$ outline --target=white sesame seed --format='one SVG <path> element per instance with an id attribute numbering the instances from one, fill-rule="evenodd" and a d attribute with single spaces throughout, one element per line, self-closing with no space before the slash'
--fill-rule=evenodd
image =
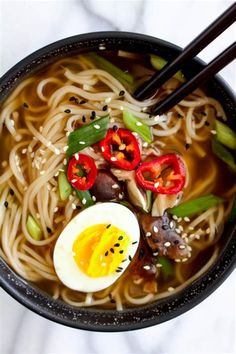
<path id="1" fill-rule="evenodd" d="M 63 161 L 63 165 L 67 165 L 67 160 L 66 157 Z"/>
<path id="2" fill-rule="evenodd" d="M 42 132 L 43 130 L 43 126 L 40 126 L 39 128 L 39 132 Z"/>
<path id="3" fill-rule="evenodd" d="M 190 226 L 187 228 L 190 230 L 194 230 L 194 227 Z"/>
<path id="4" fill-rule="evenodd" d="M 148 270 L 152 269 L 151 268 L 149 265 L 145 265 L 144 267 L 143 265 L 143 269 Z"/>
<path id="5" fill-rule="evenodd" d="M 57 207 L 55 207 L 54 210 L 54 212 L 57 212 L 59 208 Z"/>
<path id="6" fill-rule="evenodd" d="M 75 183 L 77 180 L 78 179 L 73 179 L 72 178 L 71 183 Z"/>
<path id="7" fill-rule="evenodd" d="M 178 222 L 181 222 L 182 221 L 182 217 L 179 217 L 178 220 Z"/>
<path id="8" fill-rule="evenodd" d="M 124 109 L 124 107 L 122 106 L 120 106 L 120 110 L 123 111 Z"/>
<path id="9" fill-rule="evenodd" d="M 116 189 L 120 187 L 119 186 L 118 184 L 113 184 L 112 187 L 112 189 Z"/>
<path id="10" fill-rule="evenodd" d="M 157 181 L 154 185 L 155 188 L 158 188 L 160 183 L 158 182 Z"/>
<path id="11" fill-rule="evenodd" d="M 211 232 L 210 228 L 207 228 L 206 230 L 206 234 L 210 234 L 210 230 Z"/>
<path id="12" fill-rule="evenodd" d="M 146 235 L 146 237 L 150 237 L 151 236 L 151 232 L 147 232 Z"/>
<path id="13" fill-rule="evenodd" d="M 72 195 L 69 195 L 69 199 L 70 201 L 74 198 L 73 197 Z"/>
<path id="14" fill-rule="evenodd" d="M 105 103 L 110 103 L 112 98 L 110 97 L 109 97 L 105 99 Z"/>
<path id="15" fill-rule="evenodd" d="M 67 151 L 69 147 L 67 145 L 63 147 L 63 151 L 66 152 Z"/>
<path id="16" fill-rule="evenodd" d="M 76 208 L 76 204 L 75 203 L 71 203 L 73 204 L 71 205 L 73 210 L 77 209 Z"/>
<path id="17" fill-rule="evenodd" d="M 101 43 L 100 43 L 98 48 L 100 49 L 98 50 L 106 50 L 106 48 L 105 44 Z"/>
<path id="18" fill-rule="evenodd" d="M 60 172 L 64 172 L 64 169 L 60 168 L 59 171 Z"/>
<path id="19" fill-rule="evenodd" d="M 105 150 L 105 149 L 102 145 L 101 150 L 103 153 Z"/>
<path id="20" fill-rule="evenodd" d="M 117 161 L 117 158 L 113 156 L 109 159 L 112 161 Z"/>
<path id="21" fill-rule="evenodd" d="M 184 258 L 183 257 L 182 262 L 186 262 L 188 259 L 189 258 Z"/>
<path id="22" fill-rule="evenodd" d="M 190 222 L 190 221 L 189 217 L 184 217 L 184 221 L 186 222 Z"/>
<path id="23" fill-rule="evenodd" d="M 137 127 L 138 126 L 142 126 L 143 124 L 142 123 L 138 121 L 139 122 L 136 122 Z"/>
<path id="24" fill-rule="evenodd" d="M 96 124 L 95 123 L 94 128 L 98 130 L 99 128 L 100 130 L 100 125 Z"/>
<path id="25" fill-rule="evenodd" d="M 25 147 L 21 152 L 22 154 L 26 154 L 27 153 L 27 149 Z"/>
<path id="26" fill-rule="evenodd" d="M 53 144 L 52 143 L 50 140 L 47 144 L 47 147 L 49 147 Z"/>
<path id="27" fill-rule="evenodd" d="M 40 175 L 44 175 L 45 173 L 45 171 L 43 169 L 41 172 L 40 170 Z"/>
<path id="28" fill-rule="evenodd" d="M 57 148 L 55 148 L 55 154 L 60 155 L 60 150 Z"/>
<path id="29" fill-rule="evenodd" d="M 119 146 L 119 150 L 122 151 L 126 149 L 126 145 L 125 144 L 122 144 Z"/>
<path id="30" fill-rule="evenodd" d="M 176 228 L 175 231 L 177 234 L 180 234 L 181 232 L 179 228 Z"/>
<path id="31" fill-rule="evenodd" d="M 55 173 L 54 176 L 54 177 L 58 177 L 59 173 L 59 171 Z"/>
<path id="32" fill-rule="evenodd" d="M 166 247 L 170 247 L 171 245 L 172 244 L 168 241 L 164 243 L 165 248 Z"/>
<path id="33" fill-rule="evenodd" d="M 138 137 L 138 133 L 134 132 L 132 132 L 132 135 L 136 137 Z"/>
<path id="34" fill-rule="evenodd" d="M 158 263 L 156 265 L 157 268 L 161 268 L 162 266 L 162 264 Z"/>
<path id="35" fill-rule="evenodd" d="M 84 145 L 85 145 L 85 142 L 84 141 L 80 141 L 79 144 Z"/>
<path id="36" fill-rule="evenodd" d="M 148 143 L 146 142 L 144 142 L 143 145 L 144 148 L 148 147 Z"/>
<path id="37" fill-rule="evenodd" d="M 178 263 L 178 262 L 182 262 L 180 261 L 182 260 L 178 259 L 173 260 Z"/>
<path id="38" fill-rule="evenodd" d="M 196 234 L 195 237 L 195 238 L 199 240 L 200 239 L 200 235 Z"/>
<path id="39" fill-rule="evenodd" d="M 211 130 L 211 132 L 210 130 L 211 134 L 216 135 L 217 134 L 216 130 Z"/>
<path id="40" fill-rule="evenodd" d="M 123 199 L 124 196 L 123 193 L 119 193 L 118 197 L 120 198 L 118 199 Z"/>
<path id="41" fill-rule="evenodd" d="M 156 233 L 158 233 L 158 229 L 157 226 L 154 225 L 153 227 L 153 231 Z"/>
<path id="42" fill-rule="evenodd" d="M 41 162 L 41 164 L 45 164 L 45 163 L 47 160 L 45 157 Z"/>
<path id="43" fill-rule="evenodd" d="M 195 234 L 193 233 L 189 235 L 190 240 L 191 239 L 194 239 L 195 238 Z"/>
<path id="44" fill-rule="evenodd" d="M 86 203 L 86 199 L 84 197 L 82 200 L 82 204 L 85 205 Z"/>
<path id="45" fill-rule="evenodd" d="M 70 134 L 69 130 L 67 133 L 66 131 L 66 136 L 67 138 Z"/>
<path id="46" fill-rule="evenodd" d="M 92 196 L 92 199 L 95 203 L 96 201 L 96 197 L 94 196 Z"/>
<path id="47" fill-rule="evenodd" d="M 153 252 L 153 256 L 158 256 L 158 252 Z"/>
<path id="48" fill-rule="evenodd" d="M 77 152 L 74 156 L 77 161 L 79 160 L 79 154 Z"/>
<path id="49" fill-rule="evenodd" d="M 45 150 L 39 149 L 40 154 L 43 155 L 45 154 Z"/>
<path id="50" fill-rule="evenodd" d="M 182 236 L 182 238 L 186 238 L 187 237 L 187 233 L 183 233 Z"/>
<path id="51" fill-rule="evenodd" d="M 168 292 L 173 292 L 175 289 L 173 287 L 169 287 L 168 290 Z"/>
<path id="52" fill-rule="evenodd" d="M 184 226 L 180 225 L 178 227 L 180 231 L 183 231 L 183 227 Z"/>
<path id="53" fill-rule="evenodd" d="M 178 220 L 178 217 L 175 215 L 172 216 L 174 220 Z"/>
<path id="54" fill-rule="evenodd" d="M 180 246 L 179 244 L 179 249 L 185 249 L 187 247 L 185 245 L 181 244 Z"/>
<path id="55" fill-rule="evenodd" d="M 170 228 L 173 228 L 175 225 L 173 221 L 170 221 L 170 225 L 169 223 Z"/>
<path id="56" fill-rule="evenodd" d="M 110 120 L 110 123 L 114 123 L 115 121 L 114 117 L 113 119 L 112 117 Z M 108 112 L 109 114 L 109 109 Z"/>

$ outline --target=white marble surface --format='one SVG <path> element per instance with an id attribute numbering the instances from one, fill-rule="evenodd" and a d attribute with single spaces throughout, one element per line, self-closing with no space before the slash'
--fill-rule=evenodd
<path id="1" fill-rule="evenodd" d="M 127 333 L 93 333 L 67 328 L 44 319 L 21 306 L 0 288 L 0 354 L 58 354 L 62 353 L 81 354 L 123 354 L 130 353 L 139 354 L 146 353 L 150 354 L 179 353 L 185 354 L 196 353 L 236 353 L 236 276 L 234 272 L 217 291 L 202 303 L 190 311 L 179 317 L 166 323 L 146 329 Z M 0 76 L 19 60 L 33 51 L 53 41 L 72 35 L 80 33 L 104 30 L 124 30 L 144 33 L 174 42 L 183 47 L 234 1 L 216 0 L 184 0 L 121 1 L 93 0 L 23 0 L 0 0 Z M 212 44 L 199 55 L 202 59 L 209 60 L 231 43 L 236 34 L 235 27 L 231 27 L 227 32 L 223 34 Z M 232 87 L 236 88 L 236 68 L 234 63 L 225 68 L 221 74 L 229 83 Z"/>

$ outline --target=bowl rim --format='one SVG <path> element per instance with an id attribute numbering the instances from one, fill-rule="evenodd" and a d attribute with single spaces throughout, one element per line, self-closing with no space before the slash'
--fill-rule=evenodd
<path id="1" fill-rule="evenodd" d="M 161 323 L 180 315 L 189 310 L 198 304 L 211 294 L 229 275 L 234 269 L 236 262 L 236 226 L 235 222 L 231 222 L 231 229 L 228 241 L 221 255 L 213 265 L 202 275 L 191 284 L 187 285 L 184 289 L 175 294 L 144 306 L 126 309 L 120 312 L 112 310 L 107 310 L 83 308 L 75 308 L 62 302 L 61 300 L 53 300 L 51 296 L 38 289 L 19 276 L 0 258 L 0 286 L 16 300 L 34 312 L 52 321 L 71 327 L 88 330 L 106 332 L 123 331 L 140 329 Z M 117 47 L 119 41 L 130 43 L 149 43 L 150 45 L 164 47 L 169 50 L 176 53 L 181 52 L 181 48 L 171 43 L 151 36 L 130 32 L 108 31 L 94 32 L 72 36 L 60 40 L 45 46 L 29 55 L 20 61 L 5 73 L 0 79 L 0 103 L 7 97 L 19 82 L 26 77 L 27 72 L 32 73 L 29 65 L 48 64 L 47 58 L 52 57 L 52 53 L 58 53 L 58 57 L 54 59 L 54 61 L 60 58 L 60 49 L 72 46 L 76 43 L 81 43 L 83 49 L 85 43 L 93 46 L 95 42 L 109 43 L 113 43 Z M 233 92 L 228 84 L 218 75 L 212 80 L 220 86 L 229 98 L 233 101 L 234 97 Z M 192 61 L 201 66 L 207 65 L 201 60 L 197 58 Z M 132 319 L 127 319 L 130 315 Z M 89 321 L 89 315 L 92 321 Z M 204 283 L 204 287 L 200 286 Z M 23 78 L 21 76 L 23 71 Z"/>

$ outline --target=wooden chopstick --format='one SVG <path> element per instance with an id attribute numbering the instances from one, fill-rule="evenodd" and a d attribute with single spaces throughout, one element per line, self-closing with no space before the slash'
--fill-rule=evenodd
<path id="1" fill-rule="evenodd" d="M 174 75 L 178 70 L 182 68 L 184 63 L 195 56 L 219 35 L 227 29 L 231 24 L 235 22 L 236 18 L 236 3 L 231 6 L 211 24 L 202 32 L 191 42 L 184 49 L 178 56 L 178 57 L 168 64 L 161 70 L 156 74 L 147 82 L 142 85 L 135 91 L 134 96 L 137 99 L 141 100 L 151 96 L 155 90 Z"/>
<path id="2" fill-rule="evenodd" d="M 163 114 L 173 107 L 202 84 L 208 80 L 209 78 L 213 76 L 224 67 L 236 58 L 236 42 L 231 45 L 213 60 L 201 71 L 194 77 L 185 83 L 176 90 L 171 94 L 157 104 L 156 106 L 152 107 L 151 114 L 155 115 L 159 114 Z"/>

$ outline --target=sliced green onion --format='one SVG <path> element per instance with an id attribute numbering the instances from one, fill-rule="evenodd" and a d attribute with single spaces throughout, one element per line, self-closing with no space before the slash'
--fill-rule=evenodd
<path id="1" fill-rule="evenodd" d="M 233 150 L 236 150 L 236 133 L 229 127 L 225 124 L 220 121 L 216 120 L 215 124 L 216 134 L 216 139 L 221 143 L 227 147 Z"/>
<path id="2" fill-rule="evenodd" d="M 181 204 L 172 208 L 168 209 L 168 212 L 173 215 L 180 217 L 190 216 L 196 214 L 200 213 L 209 209 L 223 202 L 225 200 L 224 199 L 214 195 L 210 194 L 205 196 L 204 196 L 191 200 L 184 202 Z"/>
<path id="3" fill-rule="evenodd" d="M 152 65 L 155 69 L 160 70 L 169 62 L 161 57 L 155 55 L 151 55 L 151 63 Z M 182 72 L 183 71 L 179 71 L 174 75 L 174 79 L 175 78 L 181 82 L 184 82 L 185 80 L 184 76 Z"/>
<path id="4" fill-rule="evenodd" d="M 161 269 L 162 275 L 164 279 L 164 280 L 168 280 L 169 278 L 173 277 L 174 273 L 174 269 L 172 263 L 166 257 L 162 256 L 158 256 L 157 260 L 157 264 L 161 264 L 162 265 Z"/>
<path id="5" fill-rule="evenodd" d="M 145 211 L 149 212 L 151 211 L 152 205 L 152 191 L 148 190 L 146 190 L 147 207 L 146 209 L 148 209 Z"/>
<path id="6" fill-rule="evenodd" d="M 70 134 L 68 138 L 68 143 L 67 156 L 70 156 L 77 152 L 78 152 L 83 149 L 96 143 L 101 140 L 105 137 L 108 126 L 109 120 L 109 116 L 107 115 L 92 122 L 77 129 L 71 133 Z"/>
<path id="7" fill-rule="evenodd" d="M 152 136 L 150 128 L 144 123 L 133 115 L 133 114 L 126 111 L 123 111 L 123 120 L 126 127 L 127 128 L 132 131 L 138 133 L 142 139 L 149 143 L 153 142 L 152 141 Z"/>
<path id="8" fill-rule="evenodd" d="M 94 203 L 94 202 L 90 193 L 89 190 L 84 191 L 80 190 L 76 190 L 76 193 L 78 197 L 82 204 L 83 208 L 86 208 L 93 205 Z"/>
<path id="9" fill-rule="evenodd" d="M 212 150 L 217 157 L 223 161 L 234 171 L 236 171 L 236 165 L 235 160 L 231 152 L 224 147 L 220 142 L 215 139 L 213 139 L 212 142 Z"/>
<path id="10" fill-rule="evenodd" d="M 119 80 L 122 84 L 131 85 L 133 84 L 134 80 L 133 76 L 123 71 L 115 65 L 106 59 L 100 56 L 95 53 L 90 53 L 89 57 L 90 57 L 95 64 L 100 68 L 106 71 L 112 75 Z"/>
<path id="11" fill-rule="evenodd" d="M 70 184 L 67 179 L 66 174 L 64 172 L 60 172 L 59 177 L 58 175 L 58 180 L 59 192 L 61 200 L 65 201 L 66 200 L 67 200 L 69 196 L 72 192 L 72 188 Z"/>
<path id="12" fill-rule="evenodd" d="M 27 229 L 30 235 L 33 239 L 38 241 L 41 240 L 42 236 L 42 231 L 39 225 L 31 215 L 28 215 L 27 221 L 26 224 Z"/>

